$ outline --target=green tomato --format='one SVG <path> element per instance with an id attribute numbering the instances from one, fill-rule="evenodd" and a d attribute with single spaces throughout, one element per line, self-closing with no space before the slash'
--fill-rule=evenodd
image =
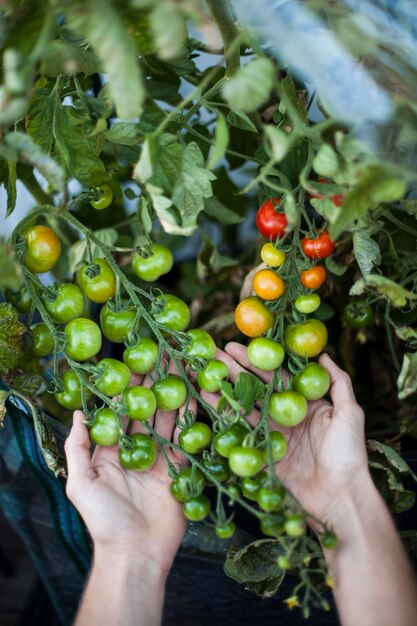
<path id="1" fill-rule="evenodd" d="M 271 395 L 269 408 L 270 417 L 278 424 L 282 426 L 291 427 L 298 425 L 305 419 L 308 409 L 308 405 L 305 397 L 296 391 L 287 390 L 280 392 L 274 393 Z"/>
<path id="2" fill-rule="evenodd" d="M 55 394 L 55 398 L 60 405 L 72 411 L 83 408 L 82 401 L 81 385 L 77 375 L 71 368 L 63 373 L 62 377 L 63 387 L 64 387 L 63 391 Z M 91 391 L 87 388 L 85 388 L 85 398 L 87 402 L 90 399 L 92 395 Z"/>
<path id="3" fill-rule="evenodd" d="M 260 528 L 263 534 L 274 537 L 278 537 L 284 532 L 286 519 L 284 514 L 280 512 L 276 512 L 273 516 L 266 516 L 262 519 L 260 524 Z"/>
<path id="4" fill-rule="evenodd" d="M 96 445 L 103 446 L 112 446 L 117 444 L 122 433 L 117 415 L 112 409 L 106 407 L 96 410 L 94 417 L 94 422 L 90 428 L 90 438 Z"/>
<path id="5" fill-rule="evenodd" d="M 186 334 L 192 339 L 185 351 L 187 357 L 209 360 L 214 358 L 217 350 L 216 345 L 212 337 L 205 330 L 199 329 L 190 329 Z"/>
<path id="6" fill-rule="evenodd" d="M 257 498 L 259 491 L 267 478 L 267 473 L 262 469 L 259 473 L 254 476 L 250 477 L 245 477 L 242 479 L 241 486 L 243 496 L 252 501 L 257 501 Z"/>
<path id="7" fill-rule="evenodd" d="M 118 395 L 129 385 L 131 374 L 129 368 L 124 363 L 112 358 L 104 358 L 97 365 L 97 375 L 95 378 L 94 383 L 99 391 L 109 396 L 114 396 Z"/>
<path id="8" fill-rule="evenodd" d="M 170 487 L 171 493 L 176 500 L 183 503 L 194 497 L 201 495 L 205 487 L 205 480 L 204 476 L 200 470 L 191 466 L 188 466 L 177 475 L 173 480 Z"/>
<path id="9" fill-rule="evenodd" d="M 157 459 L 157 446 L 154 440 L 148 435 L 140 433 L 135 433 L 129 437 L 131 441 L 129 448 L 120 447 L 119 454 L 120 463 L 125 469 L 139 471 L 145 471 L 151 468 L 155 463 Z"/>
<path id="10" fill-rule="evenodd" d="M 200 495 L 192 498 L 183 504 L 183 511 L 186 518 L 191 521 L 195 522 L 204 520 L 210 512 L 210 501 L 205 495 Z"/>
<path id="11" fill-rule="evenodd" d="M 212 432 L 209 426 L 202 422 L 195 422 L 180 432 L 179 437 L 179 443 L 182 449 L 190 454 L 198 454 L 210 446 L 212 436 Z"/>
<path id="12" fill-rule="evenodd" d="M 285 343 L 290 351 L 297 356 L 311 358 L 316 356 L 326 347 L 328 336 L 326 327 L 320 320 L 314 319 L 309 319 L 303 323 L 298 325 L 291 325 L 286 328 L 284 332 Z"/>
<path id="13" fill-rule="evenodd" d="M 320 399 L 329 391 L 330 385 L 330 377 L 326 369 L 318 363 L 309 363 L 306 368 L 296 375 L 294 376 L 292 385 L 293 389 L 304 396 L 308 401 L 312 401 Z"/>
<path id="14" fill-rule="evenodd" d="M 242 444 L 248 432 L 244 427 L 238 424 L 234 424 L 223 431 L 216 434 L 214 438 L 214 447 L 217 453 L 226 458 L 230 456 L 231 451 L 236 447 Z"/>
<path id="15" fill-rule="evenodd" d="M 154 319 L 159 323 L 164 325 L 168 328 L 175 331 L 183 331 L 187 329 L 190 321 L 190 311 L 186 303 L 181 299 L 175 296 L 168 294 L 161 294 L 156 299 L 157 302 L 165 302 L 164 308 L 159 312 L 154 314 Z"/>
<path id="16" fill-rule="evenodd" d="M 132 267 L 136 275 L 143 280 L 147 282 L 153 282 L 159 279 L 163 275 L 167 274 L 172 268 L 173 264 L 173 256 L 170 250 L 166 246 L 158 244 L 152 244 L 150 257 L 142 257 L 139 253 L 135 253 L 132 260 Z"/>
<path id="17" fill-rule="evenodd" d="M 259 506 L 263 511 L 267 512 L 271 512 L 275 511 L 279 509 L 283 506 L 285 500 L 286 492 L 285 488 L 281 484 L 280 486 L 273 488 L 262 487 L 259 491 L 257 495 L 257 501 Z"/>
<path id="18" fill-rule="evenodd" d="M 229 458 L 229 464 L 230 468 L 237 476 L 244 477 L 254 476 L 256 474 L 260 471 L 263 465 L 263 459 L 261 451 L 255 448 L 236 446 L 231 452 Z"/>
<path id="19" fill-rule="evenodd" d="M 325 549 L 335 549 L 338 545 L 339 541 L 337 536 L 334 532 L 330 531 L 326 531 L 326 533 L 321 537 L 321 541 L 322 545 Z"/>
<path id="20" fill-rule="evenodd" d="M 140 320 L 134 325 L 136 317 L 136 310 L 129 301 L 123 301 L 121 309 L 116 311 L 107 303 L 102 309 L 100 315 L 100 323 L 103 333 L 108 339 L 114 343 L 123 343 L 130 331 L 133 330 L 138 331 L 140 327 Z"/>
<path id="21" fill-rule="evenodd" d="M 32 338 L 32 350 L 35 355 L 39 357 L 43 357 L 47 356 L 53 352 L 54 348 L 54 338 L 46 323 L 40 322 L 31 326 Z"/>
<path id="22" fill-rule="evenodd" d="M 166 378 L 159 380 L 152 385 L 152 390 L 156 398 L 158 409 L 164 411 L 172 411 L 181 407 L 184 403 L 187 397 L 187 389 L 182 379 L 176 375 L 170 374 Z"/>
<path id="23" fill-rule="evenodd" d="M 291 563 L 287 556 L 281 555 L 280 555 L 277 560 L 277 564 L 279 568 L 283 570 L 287 570 L 291 569 Z"/>
<path id="24" fill-rule="evenodd" d="M 229 371 L 226 364 L 219 360 L 213 360 L 208 362 L 206 366 L 198 373 L 197 380 L 199 387 L 207 392 L 214 393 L 219 391 L 221 382 L 228 377 Z"/>
<path id="25" fill-rule="evenodd" d="M 351 301 L 344 307 L 343 314 L 343 319 L 345 323 L 354 328 L 359 329 L 367 327 L 373 322 L 373 312 L 371 306 L 365 302 L 358 300 L 360 301 Z"/>
<path id="26" fill-rule="evenodd" d="M 159 352 L 159 348 L 155 341 L 149 338 L 141 338 L 139 343 L 126 348 L 123 354 L 123 360 L 130 369 L 133 372 L 137 374 L 147 374 L 154 370 L 158 362 Z"/>
<path id="27" fill-rule="evenodd" d="M 285 531 L 288 536 L 293 537 L 300 537 L 304 535 L 306 530 L 305 521 L 302 515 L 296 513 L 287 515 L 287 518 L 285 522 Z"/>
<path id="28" fill-rule="evenodd" d="M 5 297 L 8 302 L 10 302 L 19 313 L 29 313 L 32 305 L 32 300 L 28 290 L 24 285 L 20 290 L 5 289 Z"/>
<path id="29" fill-rule="evenodd" d="M 271 444 L 272 450 L 272 457 L 274 463 L 284 458 L 287 452 L 287 441 L 284 435 L 279 431 L 271 431 L 269 435 L 269 439 Z M 268 448 L 266 447 L 263 452 L 264 463 L 267 464 L 269 460 Z"/>
<path id="30" fill-rule="evenodd" d="M 228 484 L 227 492 L 230 499 L 230 500 L 229 504 L 233 504 L 235 500 L 239 499 L 242 497 L 242 493 L 240 488 L 238 484 L 234 483 L 229 485 Z"/>
<path id="31" fill-rule="evenodd" d="M 114 297 L 116 290 L 116 278 L 114 273 L 107 260 L 103 258 L 94 258 L 93 263 L 98 269 L 97 275 L 94 269 L 85 264 L 79 271 L 78 276 L 78 282 L 82 292 L 92 301 L 98 303 L 104 303 Z"/>
<path id="32" fill-rule="evenodd" d="M 204 467 L 207 471 L 206 480 L 208 486 L 214 486 L 215 483 L 211 480 L 212 478 L 222 482 L 226 481 L 230 476 L 230 470 L 229 465 L 227 459 L 220 457 L 212 459 L 204 460 Z"/>
<path id="33" fill-rule="evenodd" d="M 97 354 L 101 349 L 102 345 L 102 336 L 99 326 L 92 320 L 85 318 L 78 318 L 70 321 L 65 328 L 68 340 L 65 351 L 69 358 L 79 361 L 83 361 L 91 358 Z"/>
<path id="34" fill-rule="evenodd" d="M 102 210 L 108 207 L 112 203 L 113 197 L 113 192 L 110 186 L 106 184 L 103 184 L 96 188 L 100 193 L 100 197 L 96 200 L 91 200 L 90 203 L 92 207 L 98 210 Z"/>
<path id="35" fill-rule="evenodd" d="M 216 526 L 215 532 L 217 536 L 218 537 L 222 539 L 227 539 L 231 538 L 234 534 L 236 529 L 236 527 L 233 521 L 229 521 L 220 526 Z"/>
<path id="36" fill-rule="evenodd" d="M 248 344 L 247 355 L 250 363 L 258 369 L 266 371 L 273 371 L 280 367 L 285 357 L 285 352 L 281 344 L 267 338 L 255 338 Z"/>
<path id="37" fill-rule="evenodd" d="M 304 314 L 310 314 L 317 310 L 320 306 L 321 300 L 319 295 L 315 293 L 305 295 L 301 295 L 296 298 L 294 303 L 296 310 Z"/>
<path id="38" fill-rule="evenodd" d="M 123 399 L 126 404 L 129 417 L 134 420 L 143 421 L 149 420 L 155 414 L 157 407 L 157 402 L 154 394 L 152 390 L 143 386 L 133 386 L 124 390 L 123 395 Z"/>
<path id="39" fill-rule="evenodd" d="M 85 299 L 83 293 L 77 285 L 68 283 L 58 285 L 54 300 L 44 300 L 45 307 L 53 320 L 57 323 L 65 324 L 74 319 L 82 316 L 85 308 Z"/>

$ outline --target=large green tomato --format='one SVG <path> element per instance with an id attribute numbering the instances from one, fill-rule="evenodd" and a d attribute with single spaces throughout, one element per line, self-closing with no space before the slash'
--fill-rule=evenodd
<path id="1" fill-rule="evenodd" d="M 209 426 L 203 422 L 195 422 L 180 432 L 179 437 L 179 443 L 182 449 L 190 454 L 198 454 L 210 446 L 212 436 L 212 432 Z"/>
<path id="2" fill-rule="evenodd" d="M 127 407 L 129 417 L 134 420 L 143 421 L 149 420 L 155 414 L 157 407 L 157 402 L 154 394 L 152 390 L 143 386 L 133 386 L 124 390 L 123 395 L 123 399 Z"/>
<path id="3" fill-rule="evenodd" d="M 120 310 L 113 310 L 113 307 L 107 303 L 102 309 L 100 315 L 100 323 L 103 333 L 108 339 L 114 343 L 122 343 L 126 338 L 129 332 L 132 330 L 138 331 L 140 327 L 140 319 L 134 327 L 134 323 L 136 318 L 136 309 L 127 301 L 123 301 Z"/>
<path id="4" fill-rule="evenodd" d="M 138 277 L 147 282 L 153 282 L 159 279 L 163 275 L 168 273 L 172 269 L 173 263 L 173 256 L 170 250 L 166 246 L 159 244 L 152 244 L 150 256 L 144 257 L 137 253 L 133 256 L 132 265 L 134 271 Z"/>
<path id="5" fill-rule="evenodd" d="M 191 521 L 195 522 L 204 520 L 210 512 L 210 501 L 207 497 L 203 495 L 199 495 L 192 498 L 185 502 L 183 506 L 183 511 L 186 518 Z"/>
<path id="6" fill-rule="evenodd" d="M 221 382 L 228 377 L 229 371 L 226 364 L 219 360 L 211 360 L 206 365 L 198 374 L 197 381 L 200 388 L 208 392 L 213 393 L 219 391 Z"/>
<path id="7" fill-rule="evenodd" d="M 208 486 L 213 486 L 215 482 L 212 482 L 212 479 L 223 482 L 229 479 L 230 475 L 230 470 L 228 462 L 226 458 L 220 457 L 215 457 L 204 460 L 204 467 L 206 471 L 207 469 L 206 480 Z"/>
<path id="8" fill-rule="evenodd" d="M 308 366 L 294 377 L 292 386 L 294 390 L 302 394 L 308 401 L 312 401 L 320 399 L 329 391 L 330 385 L 330 377 L 326 369 L 318 363 L 309 363 Z"/>
<path id="9" fill-rule="evenodd" d="M 32 338 L 32 349 L 34 354 L 39 357 L 44 357 L 49 355 L 54 349 L 54 339 L 52 334 L 47 325 L 43 322 L 39 322 L 31 326 Z"/>
<path id="10" fill-rule="evenodd" d="M 98 266 L 98 274 L 92 273 L 92 270 L 87 263 L 79 270 L 78 277 L 78 282 L 83 293 L 92 301 L 98 303 L 103 303 L 114 297 L 116 290 L 116 278 L 114 273 L 107 260 L 103 258 L 94 258 L 93 261 L 94 266 Z"/>
<path id="11" fill-rule="evenodd" d="M 187 397 L 187 390 L 185 384 L 181 378 L 175 375 L 171 374 L 165 378 L 157 381 L 152 385 L 152 390 L 156 398 L 158 409 L 164 411 L 171 411 L 180 408 L 184 403 Z"/>
<path id="12" fill-rule="evenodd" d="M 308 405 L 305 397 L 296 391 L 288 390 L 271 394 L 269 409 L 270 416 L 276 423 L 282 426 L 291 427 L 296 426 L 304 420 L 307 414 L 308 409 Z"/>
<path id="13" fill-rule="evenodd" d="M 259 491 L 257 495 L 257 501 L 259 506 L 263 511 L 268 512 L 276 511 L 282 507 L 285 501 L 286 491 L 284 487 L 282 485 L 272 488 L 262 487 Z"/>
<path id="14" fill-rule="evenodd" d="M 285 356 L 285 352 L 281 344 L 267 338 L 256 338 L 251 341 L 248 346 L 247 353 L 248 358 L 251 364 L 260 370 L 269 371 L 275 370 L 281 366 Z"/>
<path id="15" fill-rule="evenodd" d="M 159 348 L 155 341 L 149 338 L 141 338 L 137 344 L 126 348 L 123 354 L 123 360 L 130 369 L 133 372 L 137 374 L 147 374 L 154 370 L 158 362 Z"/>
<path id="16" fill-rule="evenodd" d="M 272 458 L 274 463 L 284 458 L 287 452 L 287 441 L 284 435 L 279 431 L 271 431 L 269 434 L 269 440 L 271 445 L 272 453 Z M 269 454 L 267 446 L 263 451 L 263 455 L 265 464 L 269 463 Z"/>
<path id="17" fill-rule="evenodd" d="M 173 480 L 170 487 L 170 490 L 175 499 L 183 503 L 193 497 L 201 495 L 205 486 L 205 481 L 204 476 L 200 470 L 191 466 L 188 466 L 177 475 Z"/>
<path id="18" fill-rule="evenodd" d="M 212 337 L 205 330 L 199 329 L 191 329 L 186 333 L 192 340 L 185 350 L 185 354 L 189 357 L 209 360 L 214 359 L 217 350 L 216 345 Z"/>
<path id="19" fill-rule="evenodd" d="M 94 422 L 90 429 L 90 438 L 96 445 L 105 446 L 112 446 L 116 444 L 123 433 L 121 432 L 120 425 L 117 415 L 112 409 L 107 407 L 96 410 L 94 417 Z"/>
<path id="20" fill-rule="evenodd" d="M 229 464 L 231 469 L 237 476 L 244 477 L 248 477 L 253 476 L 259 472 L 263 465 L 263 459 L 261 451 L 255 448 L 238 446 L 233 448 L 229 456 Z"/>
<path id="21" fill-rule="evenodd" d="M 216 434 L 214 438 L 214 448 L 222 457 L 228 458 L 233 448 L 240 446 L 248 433 L 248 431 L 242 426 L 238 424 L 234 424 L 223 431 Z"/>
<path id="22" fill-rule="evenodd" d="M 157 457 L 157 446 L 154 440 L 148 435 L 140 433 L 136 433 L 130 436 L 131 444 L 129 448 L 121 446 L 119 450 L 119 456 L 121 465 L 126 469 L 130 470 L 143 471 L 150 469 L 155 464 Z"/>
<path id="23" fill-rule="evenodd" d="M 99 326 L 92 320 L 85 318 L 78 318 L 71 321 L 66 325 L 65 330 L 68 340 L 65 350 L 66 354 L 71 358 L 78 361 L 86 360 L 96 355 L 100 350 L 102 346 L 102 336 Z"/>
<path id="24" fill-rule="evenodd" d="M 298 325 L 291 325 L 286 328 L 284 333 L 285 343 L 290 351 L 297 356 L 311 358 L 317 356 L 323 350 L 327 343 L 328 336 L 326 327 L 320 320 L 314 319 L 309 319 L 303 323 Z"/>
<path id="25" fill-rule="evenodd" d="M 109 396 L 114 396 L 118 395 L 129 385 L 131 374 L 129 368 L 124 363 L 112 358 L 104 358 L 97 365 L 97 374 L 94 381 L 96 386 L 99 391 Z"/>
<path id="26" fill-rule="evenodd" d="M 45 308 L 56 323 L 65 324 L 74 319 L 83 315 L 85 307 L 85 299 L 83 293 L 77 285 L 68 283 L 58 285 L 54 299 L 45 299 Z"/>
<path id="27" fill-rule="evenodd" d="M 190 311 L 186 303 L 181 299 L 175 296 L 168 294 L 161 294 L 156 299 L 157 302 L 165 302 L 164 308 L 158 313 L 154 314 L 154 319 L 159 323 L 164 325 L 168 328 L 175 331 L 183 331 L 187 329 L 190 321 Z"/>
<path id="28" fill-rule="evenodd" d="M 62 377 L 63 387 L 64 387 L 63 391 L 55 394 L 55 398 L 60 405 L 72 411 L 83 408 L 82 403 L 81 385 L 77 375 L 71 368 L 63 373 Z M 92 395 L 91 391 L 87 388 L 85 388 L 85 397 L 86 401 L 90 399 Z"/>

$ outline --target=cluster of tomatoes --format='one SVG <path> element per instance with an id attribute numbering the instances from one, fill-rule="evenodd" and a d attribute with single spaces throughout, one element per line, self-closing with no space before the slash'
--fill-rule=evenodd
<path id="1" fill-rule="evenodd" d="M 154 435 L 141 433 L 125 436 L 120 419 L 121 413 L 139 422 L 148 422 L 157 411 L 174 411 L 189 403 L 190 392 L 182 376 L 162 371 L 163 347 L 154 336 L 141 336 L 141 313 L 130 298 L 121 299 L 118 279 L 108 260 L 101 257 L 91 259 L 79 269 L 74 283 L 55 284 L 45 289 L 33 274 L 51 271 L 60 256 L 60 240 L 49 227 L 37 225 L 24 232 L 23 263 L 30 272 L 28 287 L 9 298 L 22 313 L 38 307 L 44 320 L 31 326 L 33 353 L 39 357 L 61 354 L 69 366 L 60 376 L 53 376 L 54 393 L 58 403 L 69 410 L 84 409 L 89 417 L 90 437 L 95 444 L 103 446 L 119 445 L 120 463 L 128 470 L 143 471 L 152 468 L 159 450 Z M 298 364 L 298 372 L 292 377 L 291 385 L 270 394 L 268 416 L 280 426 L 293 427 L 305 420 L 309 401 L 321 398 L 329 390 L 329 376 L 323 366 L 306 360 L 318 355 L 327 343 L 327 330 L 319 319 L 306 317 L 319 307 L 321 298 L 314 292 L 326 279 L 325 269 L 316 262 L 332 253 L 334 245 L 325 230 L 316 239 L 303 238 L 297 255 L 310 265 L 300 272 L 296 298 L 291 302 L 289 321 L 284 326 L 278 321 L 289 314 L 287 304 L 277 313 L 277 303 L 288 301 L 287 266 L 290 259 L 286 216 L 276 210 L 279 200 L 273 199 L 262 205 L 257 214 L 258 229 L 269 241 L 263 245 L 261 255 L 264 266 L 253 277 L 253 295 L 242 300 L 236 310 L 236 325 L 249 338 L 248 357 L 251 364 L 263 371 L 278 372 L 287 357 Z M 287 497 L 285 487 L 262 468 L 283 459 L 287 450 L 286 437 L 279 431 L 268 432 L 268 444 L 258 442 L 242 414 L 232 421 L 218 412 L 211 425 L 187 411 L 180 424 L 179 446 L 191 462 L 187 468 L 175 473 L 171 487 L 172 496 L 182 503 L 185 516 L 191 521 L 202 521 L 210 512 L 211 504 L 204 492 L 206 486 L 217 485 L 233 504 L 243 498 L 256 503 L 260 510 L 261 529 L 265 534 L 275 536 L 283 532 L 295 537 L 304 533 L 305 523 L 302 513 L 282 509 Z M 176 296 L 161 293 L 150 297 L 149 314 L 187 368 L 194 371 L 195 387 L 211 393 L 221 392 L 229 373 L 227 365 L 216 358 L 216 345 L 212 337 L 202 329 L 188 329 L 191 314 L 186 303 Z M 153 242 L 132 256 L 132 270 L 144 283 L 152 283 L 171 270 L 174 261 L 170 249 Z M 235 528 L 232 515 L 227 519 L 223 507 L 217 508 L 215 519 L 217 536 L 224 538 L 231 537 Z M 125 345 L 122 359 L 98 358 L 104 337 L 111 342 Z M 87 312 L 90 302 L 102 305 L 98 324 Z M 148 385 L 131 385 L 132 374 L 148 375 Z M 100 406 L 92 410 L 93 396 Z"/>

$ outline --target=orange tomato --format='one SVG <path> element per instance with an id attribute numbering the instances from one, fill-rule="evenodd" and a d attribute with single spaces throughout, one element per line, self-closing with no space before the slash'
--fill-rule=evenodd
<path id="1" fill-rule="evenodd" d="M 256 273 L 253 279 L 253 287 L 256 294 L 261 298 L 265 300 L 274 300 L 282 296 L 285 290 L 285 283 L 274 271 L 267 269 L 262 269 Z"/>
<path id="2" fill-rule="evenodd" d="M 316 289 L 320 287 L 326 280 L 327 274 L 326 270 L 321 266 L 316 266 L 308 270 L 301 272 L 300 276 L 300 280 L 303 286 L 309 289 Z"/>
<path id="3" fill-rule="evenodd" d="M 271 311 L 267 308 L 263 302 L 256 297 L 248 297 L 241 301 L 237 307 L 235 313 L 235 322 L 239 330 L 245 335 L 249 337 L 258 337 L 266 333 L 274 325 L 275 317 Z"/>

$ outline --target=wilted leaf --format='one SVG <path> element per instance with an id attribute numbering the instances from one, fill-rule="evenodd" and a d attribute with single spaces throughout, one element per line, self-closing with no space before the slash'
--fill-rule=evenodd
<path id="1" fill-rule="evenodd" d="M 381 262 L 381 252 L 379 247 L 375 240 L 371 238 L 366 231 L 356 231 L 353 236 L 353 247 L 356 260 L 363 275 L 366 276 L 373 270 L 374 266 L 378 266 Z"/>
<path id="2" fill-rule="evenodd" d="M 222 91 L 224 97 L 234 111 L 252 112 L 259 108 L 268 98 L 274 83 L 275 71 L 273 64 L 268 58 L 257 58 L 240 68 L 233 77 L 224 84 Z"/>
<path id="3" fill-rule="evenodd" d="M 239 550 L 233 546 L 229 551 L 224 566 L 224 571 L 229 577 L 242 584 L 249 590 L 264 598 L 271 597 L 276 594 L 286 573 L 277 567 L 277 558 L 283 552 L 279 542 L 273 539 L 260 539 Z"/>
<path id="4" fill-rule="evenodd" d="M 0 375 L 6 374 L 15 367 L 24 351 L 24 337 L 27 331 L 26 326 L 19 321 L 18 317 L 18 313 L 10 303 L 0 303 Z"/>
<path id="5" fill-rule="evenodd" d="M 383 298 L 389 300 L 394 307 L 402 307 L 406 305 L 408 301 L 413 301 L 417 300 L 417 295 L 391 280 L 383 276 L 376 274 L 370 274 L 355 282 L 349 291 L 350 295 L 361 295 L 368 289 L 374 290 Z"/>
<path id="6" fill-rule="evenodd" d="M 398 396 L 400 400 L 404 399 L 413 394 L 417 391 L 417 352 L 413 353 L 408 353 L 404 354 L 401 370 L 397 380 Z"/>
<path id="7" fill-rule="evenodd" d="M 392 447 L 385 444 L 379 441 L 373 440 L 367 440 L 367 446 L 368 450 L 372 452 L 376 452 L 381 455 L 387 460 L 389 464 L 401 473 L 412 475 L 413 473 L 411 469 L 407 463 Z"/>

